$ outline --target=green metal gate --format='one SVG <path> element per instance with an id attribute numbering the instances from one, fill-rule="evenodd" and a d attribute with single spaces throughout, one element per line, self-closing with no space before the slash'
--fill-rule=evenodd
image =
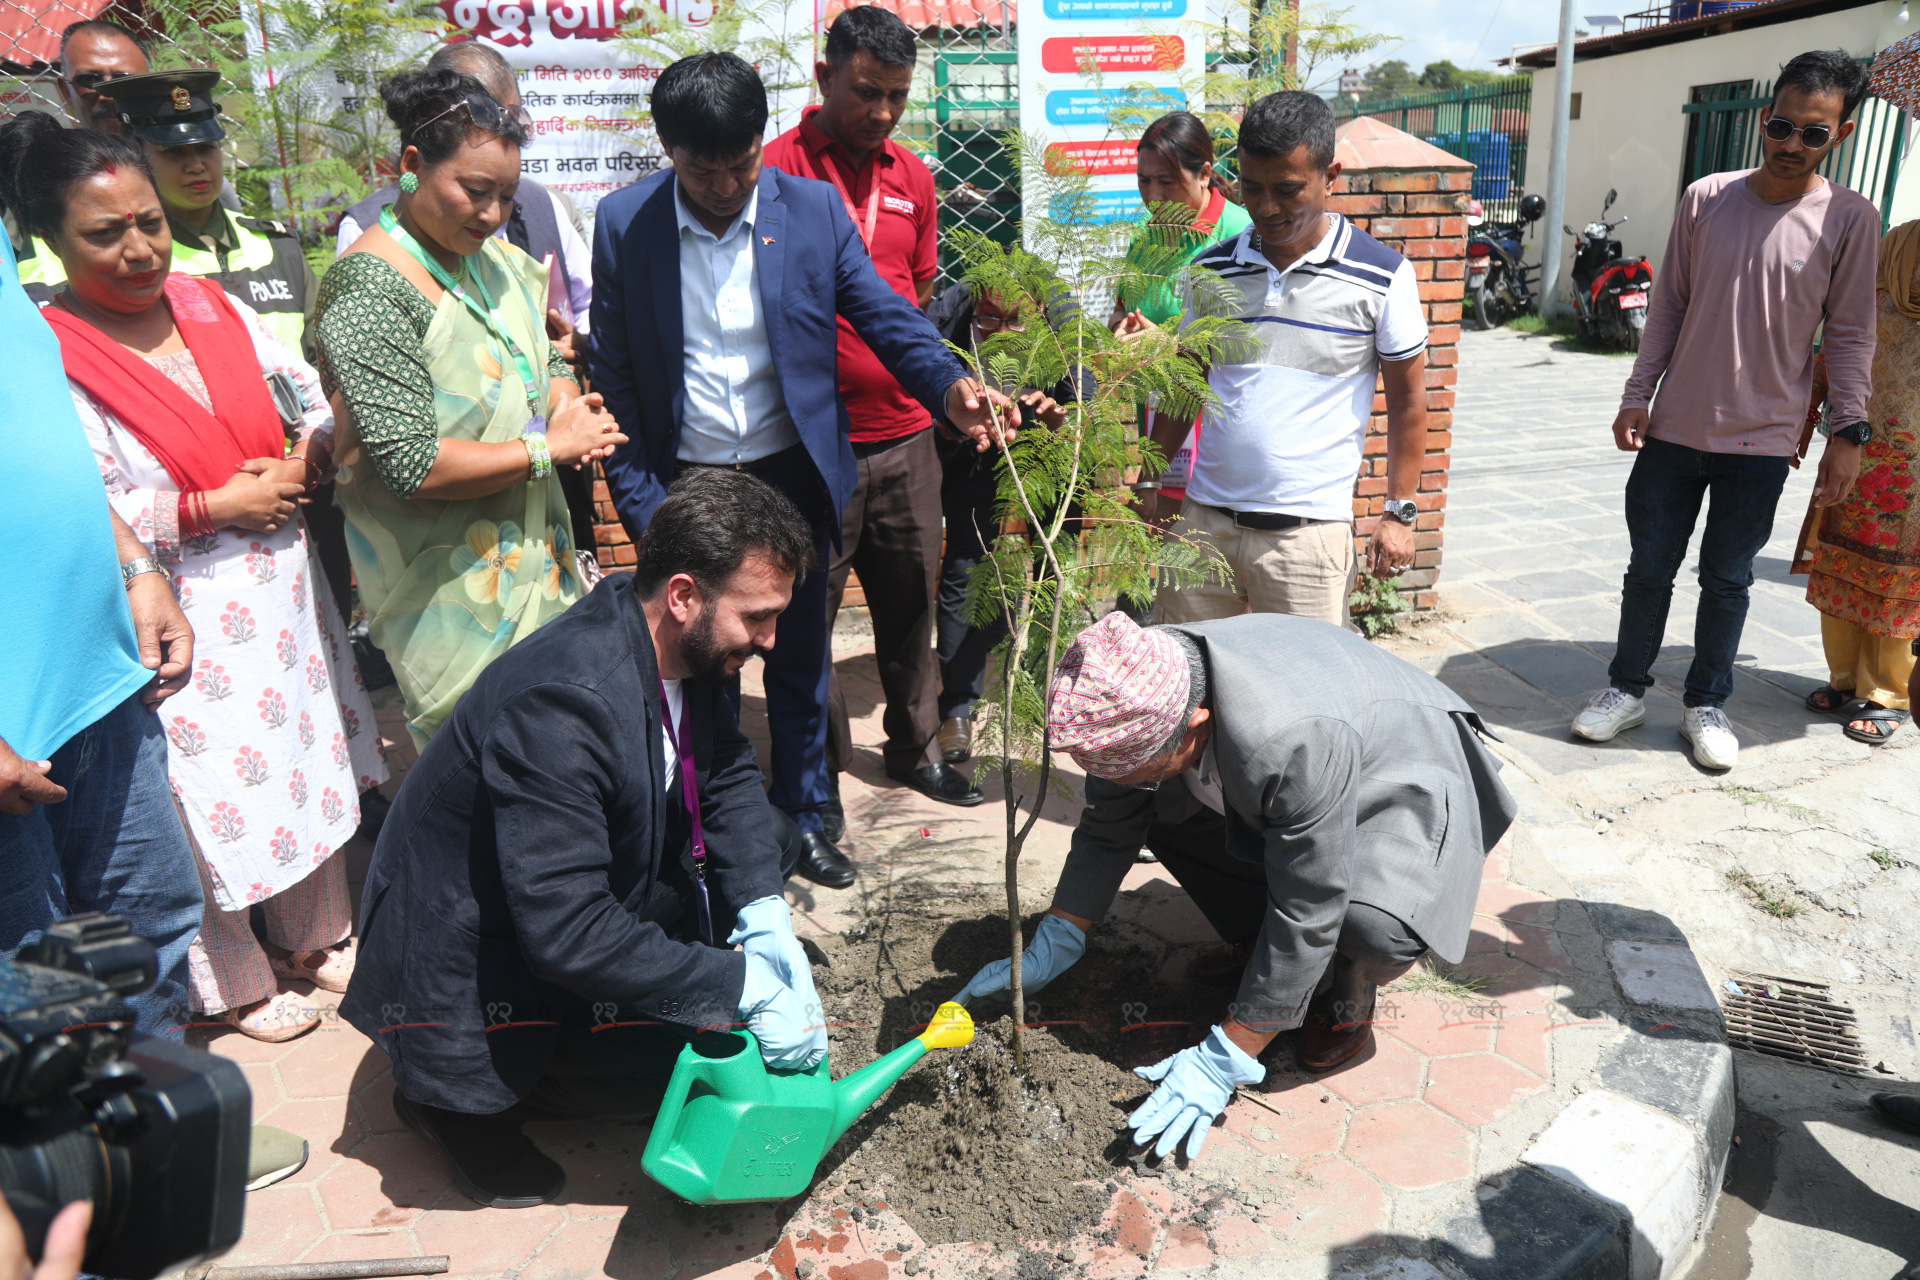
<path id="1" fill-rule="evenodd" d="M 1687 131 L 1681 190 L 1708 174 L 1759 167 L 1762 157 L 1761 109 L 1772 105 L 1772 82 L 1737 81 L 1696 87 L 1682 109 Z M 1820 174 L 1873 200 L 1882 213 L 1883 231 L 1889 221 L 1904 148 L 1907 122 L 1904 110 L 1869 94 L 1855 113 L 1856 130 L 1820 164 Z"/>
<path id="2" fill-rule="evenodd" d="M 1372 104 L 1345 98 L 1335 105 L 1336 120 L 1371 116 L 1476 164 L 1474 194 L 1491 220 L 1514 219 L 1524 180 L 1530 128 L 1531 76 L 1514 76 L 1495 83 L 1400 97 Z"/>

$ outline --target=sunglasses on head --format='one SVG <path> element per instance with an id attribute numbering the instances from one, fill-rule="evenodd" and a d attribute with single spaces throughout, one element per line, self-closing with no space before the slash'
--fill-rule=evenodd
<path id="1" fill-rule="evenodd" d="M 106 81 L 127 77 L 136 74 L 128 71 L 105 72 L 95 70 L 83 72 L 67 77 L 67 82 L 78 89 L 91 92 Z"/>
<path id="2" fill-rule="evenodd" d="M 1763 127 L 1766 137 L 1776 142 L 1786 142 L 1798 133 L 1804 145 L 1811 149 L 1818 149 L 1827 145 L 1831 139 L 1834 131 L 1831 125 L 1815 124 L 1797 128 L 1790 120 L 1776 116 L 1768 119 Z"/>
<path id="3" fill-rule="evenodd" d="M 426 128 L 452 112 L 465 108 L 475 126 L 489 132 L 500 133 L 505 127 L 505 121 L 517 120 L 523 127 L 531 129 L 532 117 L 521 105 L 504 106 L 487 95 L 468 95 L 415 127 L 415 132 Z"/>

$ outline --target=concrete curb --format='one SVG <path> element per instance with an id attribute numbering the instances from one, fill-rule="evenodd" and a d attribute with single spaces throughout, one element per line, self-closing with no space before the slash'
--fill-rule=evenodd
<path id="1" fill-rule="evenodd" d="M 1605 957 L 1631 1034 L 1600 1052 L 1597 1085 L 1578 1096 L 1529 1144 L 1514 1167 L 1478 1184 L 1473 1202 L 1440 1221 L 1432 1240 L 1439 1275 L 1474 1280 L 1667 1280 L 1685 1273 L 1705 1240 L 1729 1153 L 1736 1110 L 1732 1058 L 1713 991 L 1679 930 L 1648 901 L 1612 848 L 1551 792 L 1508 771 L 1533 843 L 1570 886 L 1604 941 Z"/>

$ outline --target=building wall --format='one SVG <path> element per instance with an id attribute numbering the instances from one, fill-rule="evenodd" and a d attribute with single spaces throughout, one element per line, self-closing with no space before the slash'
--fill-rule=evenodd
<path id="1" fill-rule="evenodd" d="M 1629 253 L 1646 254 L 1658 275 L 1680 190 L 1688 118 L 1681 113 L 1694 87 L 1743 79 L 1771 81 L 1790 57 L 1813 48 L 1837 48 L 1865 57 L 1915 29 L 1915 22 L 1898 22 L 1901 0 L 1877 0 L 1850 10 L 1575 62 L 1572 89 L 1581 95 L 1581 118 L 1571 122 L 1565 223 L 1577 228 L 1598 217 L 1608 188 L 1620 191 L 1610 216 L 1632 219 L 1616 233 Z M 1533 74 L 1533 136 L 1527 159 L 1525 189 L 1546 193 L 1557 68 L 1543 68 Z M 1920 162 L 1903 169 L 1894 204 L 1894 223 L 1920 215 Z M 1528 259 L 1538 260 L 1540 237 L 1562 231 L 1541 224 L 1528 248 Z"/>

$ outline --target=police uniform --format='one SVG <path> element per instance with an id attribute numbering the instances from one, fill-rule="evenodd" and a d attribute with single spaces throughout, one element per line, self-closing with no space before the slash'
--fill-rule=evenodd
<path id="1" fill-rule="evenodd" d="M 169 212 L 169 224 L 174 242 L 172 270 L 211 279 L 259 313 L 269 332 L 294 351 L 302 351 L 317 287 L 299 241 L 277 222 L 232 215 L 216 202 L 206 227 L 196 230 Z M 210 69 L 151 73 L 103 82 L 100 92 L 113 100 L 129 133 L 157 147 L 166 148 L 220 141 L 226 136 L 211 94 L 220 76 Z M 33 273 L 36 282 L 51 283 L 40 268 Z"/>

